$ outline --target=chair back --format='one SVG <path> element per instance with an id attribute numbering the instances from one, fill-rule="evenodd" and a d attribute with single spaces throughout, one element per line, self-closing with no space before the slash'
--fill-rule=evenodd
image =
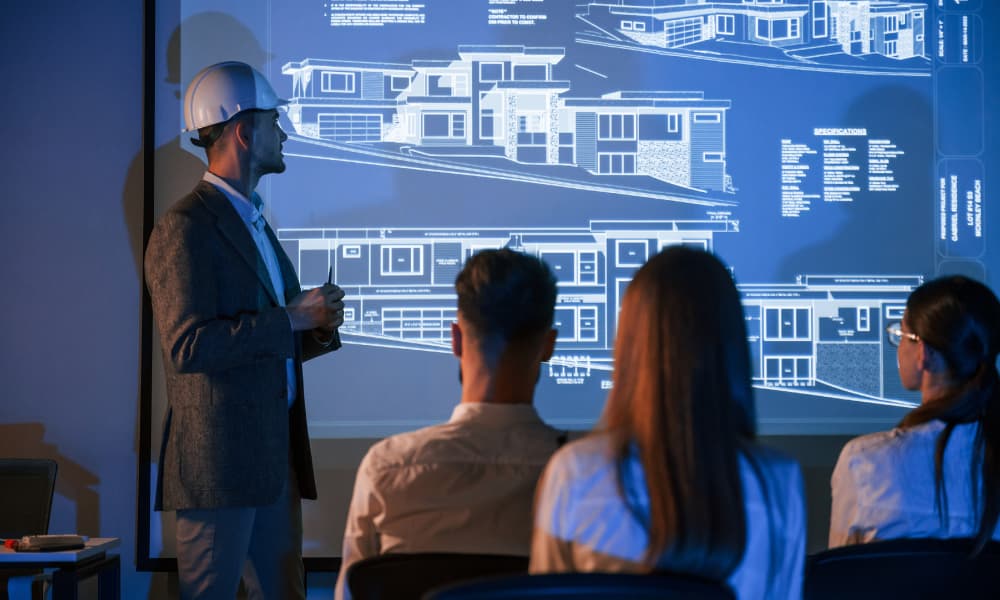
<path id="1" fill-rule="evenodd" d="M 0 538 L 4 539 L 48 533 L 49 520 L 58 463 L 50 459 L 0 458 Z"/>
<path id="2" fill-rule="evenodd" d="M 939 539 L 896 539 L 836 548 L 812 555 L 808 558 L 806 566 L 804 600 L 827 600 L 849 598 L 853 600 L 896 598 L 920 599 L 953 598 L 973 599 L 997 598 L 1000 593 L 1000 543 L 992 542 L 974 559 L 969 557 L 973 542 L 969 538 Z"/>
<path id="3" fill-rule="evenodd" d="M 598 599 L 663 600 L 735 600 L 735 595 L 726 584 L 672 574 L 570 573 L 561 573 L 484 579 L 452 585 L 435 590 L 425 596 L 425 600 L 487 600 L 506 599 L 529 600 L 594 600 Z"/>
<path id="4" fill-rule="evenodd" d="M 418 600 L 430 589 L 459 581 L 486 576 L 527 573 L 528 558 L 523 556 L 446 553 L 415 553 L 411 554 L 387 554 L 365 559 L 351 565 L 346 574 L 348 587 L 354 600 Z"/>

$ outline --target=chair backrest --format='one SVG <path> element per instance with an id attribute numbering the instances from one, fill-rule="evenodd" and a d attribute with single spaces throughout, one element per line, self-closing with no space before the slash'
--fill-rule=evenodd
<path id="1" fill-rule="evenodd" d="M 561 573 L 484 579 L 452 585 L 434 590 L 426 596 L 424 600 L 490 600 L 501 599 L 535 600 L 562 599 L 585 600 L 623 598 L 639 600 L 735 600 L 735 595 L 727 585 L 679 575 L 655 574 L 589 573 Z"/>
<path id="2" fill-rule="evenodd" d="M 808 558 L 806 566 L 804 600 L 820 600 L 846 598 L 861 600 L 868 598 L 961 598 L 965 599 L 996 598 L 1000 593 L 1000 543 L 992 542 L 974 559 L 969 558 L 973 540 L 965 538 L 950 539 L 896 539 L 836 548 L 812 555 Z"/>
<path id="3" fill-rule="evenodd" d="M 55 460 L 40 459 L 0 458 L 0 539 L 17 538 L 28 535 L 48 534 L 49 519 L 57 469 Z"/>
<path id="4" fill-rule="evenodd" d="M 527 573 L 528 558 L 523 556 L 445 553 L 415 553 L 411 554 L 387 554 L 362 560 L 351 565 L 347 572 L 347 584 L 354 600 L 419 600 L 427 590 L 458 581 L 494 575 Z"/>

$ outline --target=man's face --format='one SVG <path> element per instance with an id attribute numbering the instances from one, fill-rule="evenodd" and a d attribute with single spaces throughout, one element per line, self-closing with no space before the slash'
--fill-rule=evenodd
<path id="1" fill-rule="evenodd" d="M 278 110 L 253 111 L 253 139 L 251 147 L 251 168 L 256 170 L 260 176 L 271 173 L 282 173 L 286 168 L 282 153 L 282 144 L 288 138 L 278 123 Z"/>

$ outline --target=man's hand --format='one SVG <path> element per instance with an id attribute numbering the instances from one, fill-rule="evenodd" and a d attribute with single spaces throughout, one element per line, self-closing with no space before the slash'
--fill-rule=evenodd
<path id="1" fill-rule="evenodd" d="M 294 331 L 303 331 L 317 328 L 331 332 L 342 324 L 344 316 L 343 290 L 335 284 L 326 284 L 301 293 L 291 300 L 286 307 Z"/>

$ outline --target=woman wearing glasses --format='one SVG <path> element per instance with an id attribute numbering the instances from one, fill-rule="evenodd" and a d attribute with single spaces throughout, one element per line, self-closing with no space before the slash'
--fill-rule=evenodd
<path id="1" fill-rule="evenodd" d="M 729 585 L 740 599 L 765 598 L 795 599 L 801 597 L 805 544 L 805 511 L 800 470 L 795 461 L 755 444 L 756 421 L 744 314 L 731 275 L 720 261 L 705 251 L 673 246 L 653 257 L 639 270 L 624 295 L 615 345 L 614 383 L 599 432 L 567 445 L 553 457 L 539 486 L 530 564 L 533 573 L 572 571 L 639 572 L 658 570 L 690 574 Z"/>
<path id="2" fill-rule="evenodd" d="M 927 282 L 915 290 L 908 299 L 902 322 L 888 326 L 889 341 L 897 346 L 898 371 L 904 388 L 921 391 L 921 404 L 905 416 L 895 430 L 855 438 L 843 449 L 832 478 L 832 509 L 829 542 L 830 547 L 890 538 L 949 537 L 976 537 L 976 553 L 996 534 L 1000 509 L 1000 383 L 996 363 L 1000 342 L 1000 302 L 985 285 L 962 276 L 950 276 Z"/>

